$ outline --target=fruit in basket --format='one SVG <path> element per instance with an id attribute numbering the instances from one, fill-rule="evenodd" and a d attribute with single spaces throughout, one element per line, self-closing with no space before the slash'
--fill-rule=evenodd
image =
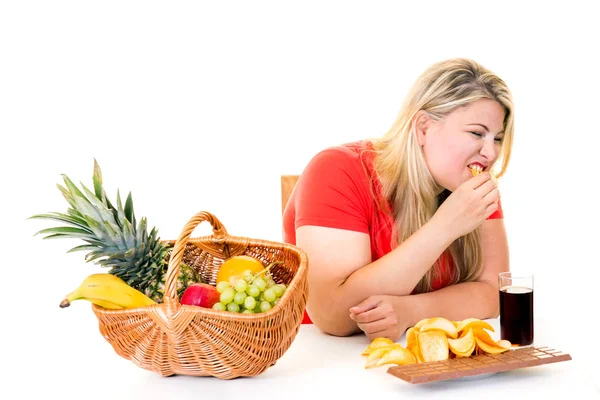
<path id="1" fill-rule="evenodd" d="M 71 303 L 76 300 L 87 300 L 101 307 L 109 309 L 124 309 L 142 307 L 157 304 L 152 300 L 141 292 L 131 287 L 122 280 L 114 275 L 106 273 L 100 273 L 98 274 L 93 274 L 85 278 L 81 284 L 60 303 L 61 308 L 69 307 Z"/>
<path id="2" fill-rule="evenodd" d="M 261 261 L 253 257 L 245 255 L 237 255 L 239 256 L 234 256 L 226 260 L 221 266 L 218 271 L 216 279 L 217 283 L 225 281 L 231 283 L 232 286 L 239 278 L 243 277 L 243 273 L 248 270 L 254 273 L 259 273 L 265 269 Z"/>
<path id="3" fill-rule="evenodd" d="M 65 186 L 57 185 L 70 206 L 65 213 L 53 212 L 35 215 L 29 218 L 46 219 L 57 221 L 65 225 L 41 230 L 35 234 L 47 235 L 43 239 L 63 238 L 80 240 L 85 243 L 73 248 L 68 252 L 87 251 L 85 258 L 87 262 L 95 261 L 99 265 L 109 268 L 108 272 L 120 278 L 132 287 L 140 291 L 157 302 L 162 302 L 164 286 L 171 246 L 161 242 L 156 227 L 148 231 L 146 217 L 137 222 L 134 212 L 131 192 L 123 205 L 117 190 L 116 206 L 110 202 L 103 186 L 102 175 L 98 163 L 94 160 L 93 182 L 94 192 L 82 185 L 79 190 L 67 176 L 63 175 Z M 189 266 L 181 264 L 177 285 L 179 296 L 189 284 L 201 281 L 195 271 Z"/>
<path id="4" fill-rule="evenodd" d="M 266 312 L 276 305 L 281 297 L 285 292 L 287 288 L 285 284 L 277 284 L 267 269 L 278 263 L 273 263 L 268 267 L 257 273 L 247 270 L 243 271 L 240 277 L 234 280 L 223 280 L 217 284 L 216 289 L 220 294 L 219 301 L 213 305 L 213 309 L 223 311 L 236 312 L 248 314 Z"/>
<path id="5" fill-rule="evenodd" d="M 183 304 L 197 306 L 205 308 L 212 308 L 214 304 L 218 302 L 221 294 L 217 290 L 215 286 L 203 283 L 195 283 L 188 286 L 182 295 L 180 303 Z"/>
<path id="6" fill-rule="evenodd" d="M 436 317 L 422 320 L 406 331 L 406 348 L 385 338 L 375 338 L 361 355 L 368 357 L 364 368 L 369 368 L 392 363 L 400 365 L 405 364 L 441 361 L 457 357 L 468 357 L 478 354 L 499 354 L 510 350 L 512 344 L 505 340 L 495 341 L 486 330 L 494 331 L 493 327 L 487 322 L 474 318 L 469 318 L 462 321 L 451 321 L 445 318 Z M 406 351 L 412 353 L 414 360 L 406 355 Z"/>

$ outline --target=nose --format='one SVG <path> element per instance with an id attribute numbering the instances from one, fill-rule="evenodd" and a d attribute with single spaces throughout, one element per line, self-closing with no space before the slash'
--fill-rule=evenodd
<path id="1" fill-rule="evenodd" d="M 491 162 L 495 160 L 498 154 L 499 149 L 494 140 L 494 139 L 490 140 L 486 140 L 482 141 L 482 146 L 480 150 L 480 154 L 489 161 Z"/>

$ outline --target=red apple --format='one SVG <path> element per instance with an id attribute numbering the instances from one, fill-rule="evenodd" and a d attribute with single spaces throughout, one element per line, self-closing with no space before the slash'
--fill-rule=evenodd
<path id="1" fill-rule="evenodd" d="M 220 294 L 214 286 L 203 283 L 195 283 L 188 286 L 184 292 L 181 299 L 181 304 L 192 305 L 207 308 L 212 308 L 215 303 L 219 302 Z"/>

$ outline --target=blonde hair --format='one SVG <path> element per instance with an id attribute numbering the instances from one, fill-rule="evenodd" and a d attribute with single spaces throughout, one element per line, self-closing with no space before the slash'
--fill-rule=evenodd
<path id="1" fill-rule="evenodd" d="M 458 58 L 444 61 L 432 65 L 418 78 L 409 92 L 393 125 L 383 137 L 372 140 L 375 153 L 374 160 L 374 169 L 381 179 L 382 201 L 389 201 L 396 229 L 392 238 L 392 247 L 404 241 L 430 220 L 441 203 L 450 193 L 445 191 L 438 195 L 443 188 L 436 184 L 428 169 L 416 136 L 414 122 L 417 113 L 422 110 L 435 120 L 442 119 L 458 107 L 465 106 L 479 99 L 494 99 L 505 109 L 504 132 L 500 155 L 494 166 L 494 175 L 499 177 L 504 174 L 510 159 L 513 137 L 514 123 L 512 95 L 504 81 L 494 74 L 473 60 Z M 455 266 L 451 284 L 472 281 L 478 277 L 482 269 L 481 246 L 479 228 L 454 241 L 449 248 Z M 438 260 L 415 287 L 415 293 L 431 292 L 433 279 L 437 269 L 441 267 L 441 259 Z"/>

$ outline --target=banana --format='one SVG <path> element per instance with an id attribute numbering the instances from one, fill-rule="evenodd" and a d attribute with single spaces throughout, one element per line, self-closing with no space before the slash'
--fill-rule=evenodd
<path id="1" fill-rule="evenodd" d="M 61 308 L 69 307 L 72 301 L 79 300 L 87 300 L 101 307 L 114 310 L 141 307 L 156 304 L 154 301 L 141 292 L 135 289 L 116 276 L 108 273 L 102 274 L 93 274 L 84 279 L 84 281 L 59 304 Z"/>

